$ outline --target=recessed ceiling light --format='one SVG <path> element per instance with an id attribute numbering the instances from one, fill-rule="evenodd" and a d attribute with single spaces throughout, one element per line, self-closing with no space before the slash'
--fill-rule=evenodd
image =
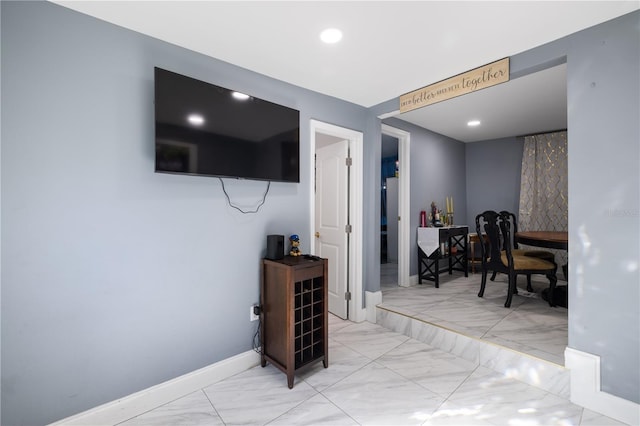
<path id="1" fill-rule="evenodd" d="M 468 122 L 467 125 L 471 127 L 479 126 L 481 124 L 480 120 L 472 120 Z"/>
<path id="2" fill-rule="evenodd" d="M 194 125 L 198 126 L 204 124 L 204 120 L 205 121 L 203 116 L 198 114 L 190 114 L 187 118 L 188 122 Z"/>
<path id="3" fill-rule="evenodd" d="M 235 92 L 235 90 L 232 94 L 232 96 L 236 99 L 240 100 L 244 100 L 249 99 L 250 96 L 240 92 Z"/>
<path id="4" fill-rule="evenodd" d="M 342 38 L 342 33 L 343 32 L 338 29 L 334 28 L 328 28 L 321 32 L 320 37 L 322 41 L 329 44 L 333 44 L 339 42 Z"/>

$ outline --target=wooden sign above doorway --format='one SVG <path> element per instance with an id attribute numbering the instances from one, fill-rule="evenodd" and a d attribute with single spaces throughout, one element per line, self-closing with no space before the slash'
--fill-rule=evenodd
<path id="1" fill-rule="evenodd" d="M 400 112 L 403 113 L 449 99 L 509 81 L 509 57 L 502 59 L 466 72 L 439 82 L 400 96 Z"/>

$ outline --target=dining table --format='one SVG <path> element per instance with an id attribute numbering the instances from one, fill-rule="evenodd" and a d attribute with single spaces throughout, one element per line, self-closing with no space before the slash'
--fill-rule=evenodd
<path id="1" fill-rule="evenodd" d="M 527 245 L 546 248 L 564 250 L 568 250 L 568 232 L 564 231 L 522 231 L 515 234 L 514 239 L 516 243 Z"/>

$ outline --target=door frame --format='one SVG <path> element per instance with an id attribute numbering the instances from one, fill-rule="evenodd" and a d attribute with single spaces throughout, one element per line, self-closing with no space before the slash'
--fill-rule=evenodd
<path id="1" fill-rule="evenodd" d="M 366 320 L 366 311 L 363 307 L 364 296 L 363 285 L 363 258 L 362 254 L 363 238 L 363 133 L 312 119 L 310 123 L 310 141 L 309 160 L 310 168 L 309 189 L 310 193 L 309 202 L 310 226 L 309 239 L 311 252 L 315 255 L 315 234 L 314 230 L 315 224 L 315 167 L 316 133 L 328 135 L 349 141 L 350 151 L 352 162 L 350 173 L 349 196 L 350 223 L 352 227 L 348 250 L 349 260 L 349 267 L 347 273 L 351 298 L 348 303 L 348 320 L 359 322 Z"/>
<path id="2" fill-rule="evenodd" d="M 398 185 L 399 189 L 398 204 L 398 214 L 400 219 L 398 225 L 398 286 L 407 287 L 411 286 L 409 271 L 410 224 L 411 220 L 410 215 L 410 133 L 385 124 L 381 124 L 381 133 L 398 139 Z"/>

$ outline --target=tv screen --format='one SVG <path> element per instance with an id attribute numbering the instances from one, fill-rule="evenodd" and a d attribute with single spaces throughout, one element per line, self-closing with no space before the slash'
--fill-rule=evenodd
<path id="1" fill-rule="evenodd" d="M 156 67 L 155 74 L 155 171 L 159 172 L 289 182 L 299 182 L 299 111 Z"/>

